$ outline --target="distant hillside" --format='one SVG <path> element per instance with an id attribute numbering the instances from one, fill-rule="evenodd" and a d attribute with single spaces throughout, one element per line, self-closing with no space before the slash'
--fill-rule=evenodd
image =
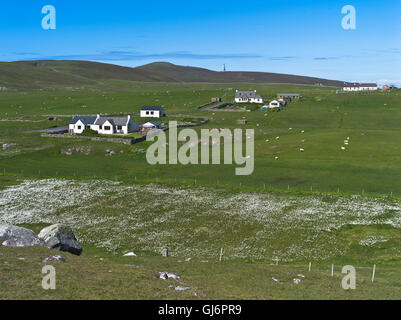
<path id="1" fill-rule="evenodd" d="M 328 80 L 317 78 L 284 74 L 257 72 L 244 72 L 240 71 L 218 72 L 206 69 L 194 67 L 180 66 L 164 62 L 157 62 L 134 68 L 120 66 L 109 64 L 85 61 L 52 61 L 34 61 L 0 62 L 0 87 L 13 88 L 41 88 L 62 86 L 95 85 L 104 80 L 117 80 L 151 82 L 195 82 L 218 83 L 276 83 L 309 84 L 321 83 L 327 86 L 342 87 L 343 81 Z"/>

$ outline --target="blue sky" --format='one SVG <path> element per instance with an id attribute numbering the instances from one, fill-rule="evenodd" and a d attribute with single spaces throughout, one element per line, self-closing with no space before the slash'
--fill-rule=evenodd
<path id="1" fill-rule="evenodd" d="M 30 0 L 2 1 L 0 16 L 0 61 L 38 59 L 69 59 L 98 61 L 128 66 L 136 66 L 156 61 L 166 61 L 182 65 L 192 65 L 221 71 L 224 63 L 228 70 L 259 71 L 296 74 L 350 81 L 365 81 L 401 83 L 401 0 L 378 1 L 374 0 L 284 0 L 242 1 L 210 0 L 196 1 L 122 0 L 106 1 L 48 0 L 44 1 Z M 52 5 L 56 8 L 57 30 L 43 30 L 41 26 L 43 16 L 41 12 L 43 5 Z M 353 5 L 356 10 L 356 30 L 344 30 L 341 25 L 343 15 L 340 11 L 344 5 Z"/>

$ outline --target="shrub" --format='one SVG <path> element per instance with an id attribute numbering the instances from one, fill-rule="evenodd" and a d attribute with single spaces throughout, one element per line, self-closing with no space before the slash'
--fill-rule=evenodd
<path id="1" fill-rule="evenodd" d="M 98 137 L 99 135 L 97 131 L 90 129 L 85 129 L 82 133 L 81 135 L 85 136 Z"/>

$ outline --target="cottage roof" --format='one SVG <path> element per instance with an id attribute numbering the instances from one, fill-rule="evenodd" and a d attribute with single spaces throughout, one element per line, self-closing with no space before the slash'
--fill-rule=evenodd
<path id="1" fill-rule="evenodd" d="M 124 126 L 126 125 L 128 120 L 128 116 L 120 117 L 122 116 L 100 116 L 98 120 L 97 120 L 95 124 L 98 125 L 102 125 L 107 121 L 109 121 L 112 125 L 119 126 Z"/>
<path id="2" fill-rule="evenodd" d="M 76 124 L 80 119 L 82 123 L 86 125 L 94 124 L 94 121 L 95 123 L 97 117 L 95 116 L 75 116 L 70 122 L 69 124 Z"/>
<path id="3" fill-rule="evenodd" d="M 262 97 L 254 91 L 237 91 L 235 95 L 235 98 L 239 98 L 254 99 L 262 99 Z"/>
<path id="4" fill-rule="evenodd" d="M 158 111 L 163 112 L 163 108 L 160 106 L 144 106 L 140 109 L 143 111 Z"/>

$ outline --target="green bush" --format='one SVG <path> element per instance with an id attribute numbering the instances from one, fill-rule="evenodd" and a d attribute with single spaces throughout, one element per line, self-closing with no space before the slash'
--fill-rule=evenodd
<path id="1" fill-rule="evenodd" d="M 97 131 L 90 129 L 85 129 L 82 133 L 81 135 L 86 136 L 94 137 L 98 137 L 99 135 Z"/>

